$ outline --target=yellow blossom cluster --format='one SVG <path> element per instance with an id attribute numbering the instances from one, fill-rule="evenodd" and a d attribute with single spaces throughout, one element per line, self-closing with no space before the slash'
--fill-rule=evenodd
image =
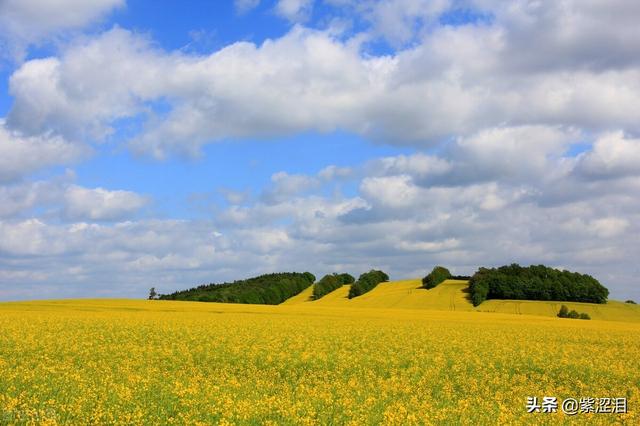
<path id="1" fill-rule="evenodd" d="M 262 306 L 159 301 L 106 300 L 0 303 L 0 424 L 74 424 L 283 425 L 564 424 L 639 424 L 640 346 L 640 323 L 597 321 L 568 321 L 556 318 L 479 312 L 457 312 L 402 309 L 332 307 L 301 303 L 283 306 Z M 558 413 L 526 413 L 527 397 L 554 396 L 558 398 L 603 397 L 627 398 L 628 414 L 581 414 L 571 417 Z"/>

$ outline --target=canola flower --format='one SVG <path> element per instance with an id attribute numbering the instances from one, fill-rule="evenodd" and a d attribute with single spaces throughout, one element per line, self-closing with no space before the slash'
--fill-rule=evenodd
<path id="1" fill-rule="evenodd" d="M 334 425 L 557 424 L 639 424 L 640 323 L 572 320 L 492 313 L 373 308 L 339 308 L 306 303 L 284 306 L 233 305 L 161 301 L 81 300 L 52 302 L 0 303 L 0 424 L 169 424 Z M 547 395 L 559 397 L 627 397 L 628 414 L 580 414 L 572 418 L 559 413 L 526 413 L 526 397 Z"/>

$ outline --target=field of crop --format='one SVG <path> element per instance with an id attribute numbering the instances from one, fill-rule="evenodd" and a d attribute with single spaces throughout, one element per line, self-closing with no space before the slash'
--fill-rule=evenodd
<path id="1" fill-rule="evenodd" d="M 475 309 L 466 296 L 467 281 L 457 280 L 446 280 L 435 288 L 428 290 L 421 288 L 420 280 L 415 279 L 384 283 L 380 284 L 370 292 L 351 300 L 347 298 L 349 286 L 345 286 L 329 294 L 317 301 L 311 301 L 311 288 L 286 301 L 286 305 L 301 304 L 311 307 L 384 308 L 458 311 L 475 311 L 514 314 L 522 314 L 555 317 L 563 304 L 576 311 L 588 313 L 592 319 L 611 321 L 640 322 L 640 305 L 628 304 L 616 301 L 610 301 L 606 304 L 600 304 L 565 302 L 487 300 Z"/>
<path id="2" fill-rule="evenodd" d="M 80 300 L 76 301 L 0 303 L 0 423 L 185 424 L 503 424 L 614 423 L 639 424 L 640 323 L 566 320 L 549 317 L 472 312 L 322 306 L 316 302 L 276 306 L 240 305 L 166 301 Z M 525 409 L 527 396 L 586 397 L 627 397 L 628 414 L 580 414 L 575 417 L 546 413 L 528 414 Z"/>

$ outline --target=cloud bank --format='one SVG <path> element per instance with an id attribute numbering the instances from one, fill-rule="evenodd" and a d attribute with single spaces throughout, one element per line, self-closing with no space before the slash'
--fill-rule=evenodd
<path id="1" fill-rule="evenodd" d="M 540 263 L 592 273 L 611 289 L 613 297 L 638 299 L 636 253 L 640 252 L 640 119 L 640 26 L 640 7 L 629 1 L 566 0 L 551 2 L 472 0 L 460 2 L 326 0 L 322 2 L 280 1 L 270 11 L 293 23 L 287 33 L 260 43 L 235 42 L 213 52 L 189 53 L 165 50 L 146 35 L 116 26 L 105 32 L 74 38 L 49 57 L 24 60 L 11 75 L 8 87 L 14 103 L 0 126 L 0 299 L 86 295 L 142 296 L 151 285 L 166 292 L 213 280 L 232 279 L 275 270 L 310 270 L 317 274 L 345 270 L 356 274 L 375 266 L 391 273 L 393 278 L 421 276 L 436 263 L 445 264 L 456 273 L 472 273 L 477 266 L 509 263 Z M 33 176 L 56 167 L 71 167 L 95 147 L 107 143 L 153 159 L 202 156 L 202 147 L 222 141 L 286 137 L 307 132 L 330 136 L 342 131 L 385 146 L 409 148 L 412 152 L 338 166 L 330 161 L 314 172 L 275 171 L 269 183 L 249 194 L 223 188 L 226 203 L 211 207 L 212 214 L 196 219 L 155 218 L 147 210 L 155 201 L 147 195 L 116 188 L 82 186 L 68 176 L 37 179 Z M 38 21 L 32 9 L 7 2 L 0 10 L 0 22 L 8 16 L 21 17 L 6 33 L 29 44 L 69 28 L 78 28 L 105 15 L 122 2 L 104 0 L 42 28 L 19 23 Z M 235 1 L 237 13 L 254 13 L 259 1 Z M 333 11 L 322 26 L 312 19 L 321 6 Z M 123 133 L 119 122 L 136 120 L 136 131 Z M 391 47 L 382 53 L 371 46 L 382 41 Z M 457 22 L 462 8 L 468 18 Z"/>

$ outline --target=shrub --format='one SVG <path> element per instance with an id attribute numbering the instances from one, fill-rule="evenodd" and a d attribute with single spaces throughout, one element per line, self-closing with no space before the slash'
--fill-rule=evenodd
<path id="1" fill-rule="evenodd" d="M 382 271 L 378 270 L 372 270 L 368 272 L 361 274 L 357 281 L 351 285 L 348 295 L 349 299 L 359 296 L 366 293 L 376 287 L 380 282 L 384 282 L 389 280 L 388 275 Z"/>
<path id="2" fill-rule="evenodd" d="M 442 266 L 435 266 L 431 272 L 426 276 L 422 279 L 423 287 L 427 289 L 430 289 L 435 287 L 442 282 L 451 277 L 450 271 Z"/>
<path id="3" fill-rule="evenodd" d="M 559 312 L 557 316 L 561 318 L 567 318 L 568 316 L 569 311 L 567 306 L 566 305 L 562 305 Z"/>
<path id="4" fill-rule="evenodd" d="M 636 304 L 636 302 L 632 300 L 626 300 L 625 303 L 632 304 Z"/>
<path id="5" fill-rule="evenodd" d="M 488 299 L 544 300 L 569 301 L 593 303 L 606 303 L 609 291 L 594 278 L 588 275 L 550 268 L 543 265 L 525 267 L 515 264 L 494 268 L 481 268 L 469 279 L 469 289 L 472 302 L 476 306 Z"/>
<path id="6" fill-rule="evenodd" d="M 573 310 L 569 311 L 568 307 L 566 305 L 562 305 L 558 314 L 557 315 L 558 317 L 563 318 L 580 319 L 589 320 L 591 319 L 588 313 L 579 313 L 575 310 Z"/>

